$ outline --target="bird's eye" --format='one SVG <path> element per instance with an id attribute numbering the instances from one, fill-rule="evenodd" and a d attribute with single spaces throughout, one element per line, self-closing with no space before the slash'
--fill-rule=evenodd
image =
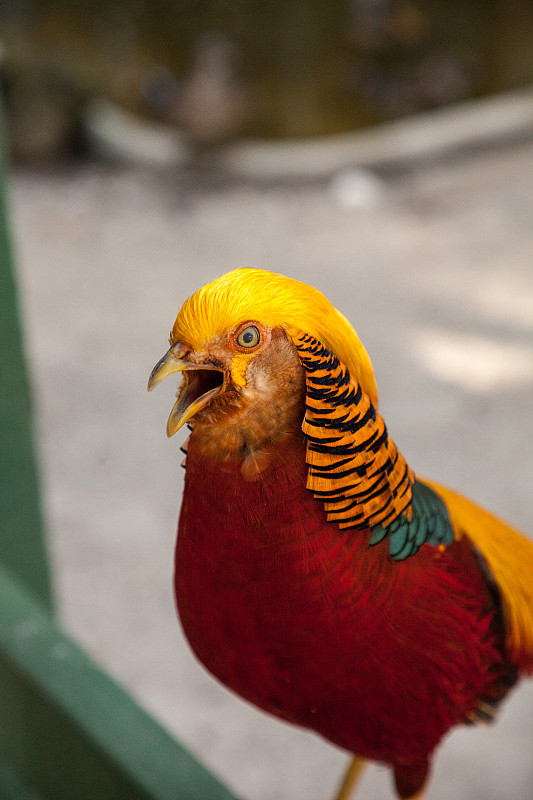
<path id="1" fill-rule="evenodd" d="M 237 345 L 244 348 L 252 348 L 257 346 L 261 340 L 261 336 L 257 327 L 250 325 L 240 332 L 236 339 Z"/>

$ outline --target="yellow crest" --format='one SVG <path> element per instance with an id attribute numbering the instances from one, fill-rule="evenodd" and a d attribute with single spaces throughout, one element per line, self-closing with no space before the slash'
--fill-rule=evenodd
<path id="1" fill-rule="evenodd" d="M 291 339 L 302 331 L 316 338 L 345 364 L 374 404 L 377 407 L 377 389 L 370 359 L 351 324 L 327 299 L 321 292 L 297 280 L 264 270 L 240 267 L 207 284 L 192 295 L 182 306 L 171 333 L 171 343 L 181 341 L 199 349 L 214 337 L 219 336 L 242 322 L 256 320 L 270 327 L 282 327 Z"/>

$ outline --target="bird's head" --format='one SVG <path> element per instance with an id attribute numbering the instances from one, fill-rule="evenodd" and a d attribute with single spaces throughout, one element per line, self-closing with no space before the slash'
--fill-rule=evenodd
<path id="1" fill-rule="evenodd" d="M 167 433 L 170 437 L 194 416 L 196 425 L 222 426 L 249 425 L 266 439 L 274 440 L 297 414 L 302 419 L 305 394 L 305 376 L 292 338 L 305 333 L 317 339 L 343 362 L 376 405 L 377 395 L 372 367 L 368 356 L 351 325 L 319 291 L 299 281 L 263 270 L 245 268 L 232 271 L 199 289 L 181 307 L 170 336 L 170 348 L 151 373 L 148 386 L 149 390 L 170 374 L 181 371 L 183 378 L 177 400 L 168 419 Z"/>

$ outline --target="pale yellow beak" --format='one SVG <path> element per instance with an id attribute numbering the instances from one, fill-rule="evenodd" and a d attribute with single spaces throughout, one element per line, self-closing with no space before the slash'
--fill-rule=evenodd
<path id="1" fill-rule="evenodd" d="M 151 372 L 147 387 L 149 392 L 171 373 L 184 372 L 183 381 L 176 401 L 168 418 L 166 431 L 168 438 L 172 436 L 212 399 L 217 394 L 222 390 L 224 381 L 223 372 L 215 367 L 208 365 L 196 364 L 186 361 L 181 358 L 187 351 L 182 344 L 178 342 L 171 347 Z"/>

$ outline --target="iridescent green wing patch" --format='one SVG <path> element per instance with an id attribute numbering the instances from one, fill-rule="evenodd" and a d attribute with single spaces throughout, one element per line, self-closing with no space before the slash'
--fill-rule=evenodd
<path id="1" fill-rule="evenodd" d="M 412 489 L 412 516 L 410 521 L 404 515 L 400 515 L 389 525 L 385 527 L 378 525 L 371 530 L 370 545 L 376 545 L 388 536 L 389 555 L 396 561 L 401 561 L 415 554 L 424 543 L 437 547 L 451 544 L 454 539 L 454 534 L 445 504 L 433 490 L 419 480 L 415 480 Z"/>

